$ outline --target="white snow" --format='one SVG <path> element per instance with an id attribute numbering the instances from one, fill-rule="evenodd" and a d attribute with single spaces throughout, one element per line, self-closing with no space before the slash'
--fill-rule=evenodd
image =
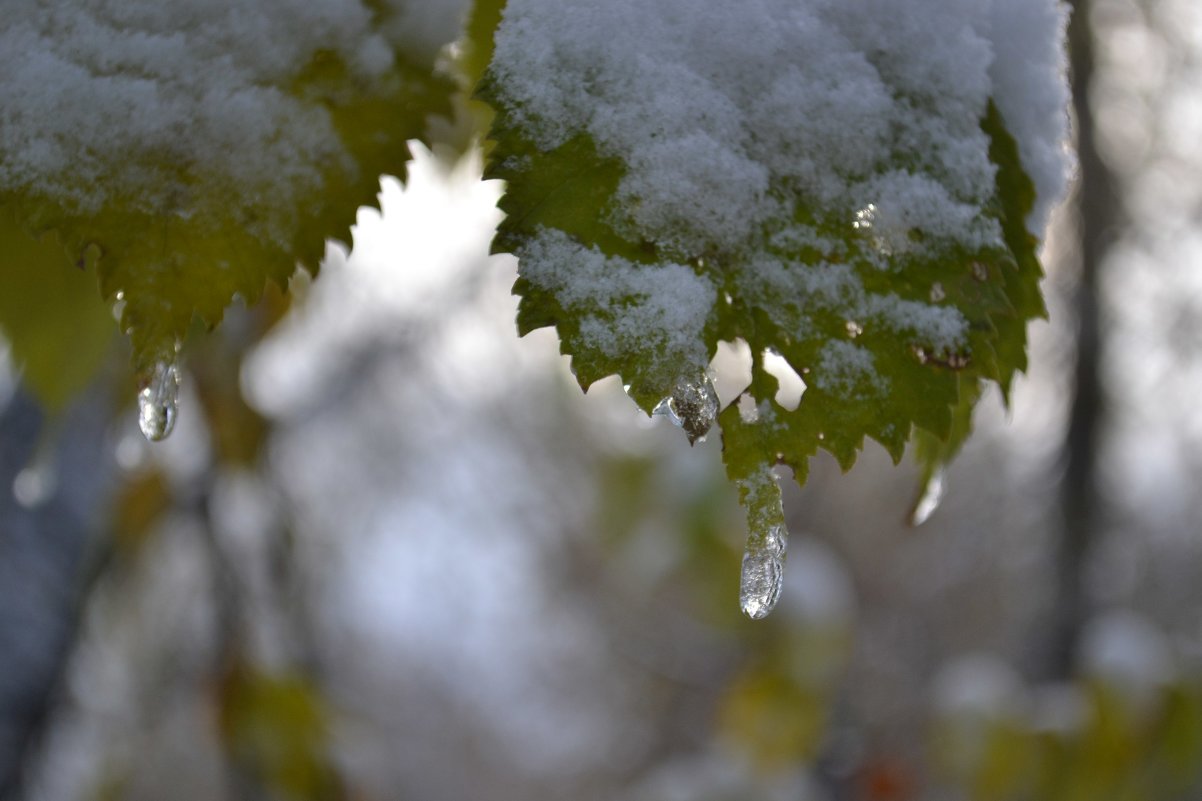
<path id="1" fill-rule="evenodd" d="M 1060 196 L 1069 164 L 1065 146 L 1067 117 L 1061 46 L 1065 13 L 1058 0 L 804 0 L 756 0 L 737 4 L 680 0 L 588 2 L 584 0 L 511 0 L 498 35 L 493 69 L 499 89 L 532 136 L 546 149 L 586 130 L 605 154 L 620 157 L 630 169 L 620 193 L 644 201 L 628 221 L 641 232 L 671 245 L 680 220 L 726 251 L 771 218 L 792 216 L 791 188 L 819 209 L 852 214 L 861 195 L 903 226 L 972 245 L 996 231 L 983 230 L 980 205 L 992 191 L 993 170 L 979 123 L 991 96 L 998 103 L 1048 204 Z"/>
<path id="2" fill-rule="evenodd" d="M 612 360 L 637 352 L 649 354 L 655 363 L 650 369 L 665 379 L 667 386 L 683 375 L 682 365 L 704 365 L 709 361 L 701 336 L 716 292 L 710 281 L 682 264 L 637 265 L 621 257 L 608 257 L 596 248 L 585 248 L 559 230 L 543 229 L 516 253 L 526 266 L 524 277 L 555 293 L 558 300 L 579 317 L 581 330 L 593 348 Z M 572 264 L 571 274 L 557 268 L 562 264 Z"/>
<path id="3" fill-rule="evenodd" d="M 866 349 L 844 340 L 829 340 L 821 349 L 815 371 L 815 384 L 818 388 L 835 396 L 849 401 L 884 395 L 888 390 L 888 380 L 877 374 L 872 353 Z"/>
<path id="4" fill-rule="evenodd" d="M 1068 68 L 1063 45 L 1068 18 L 1068 8 L 1062 3 L 1045 0 L 994 0 L 991 36 L 994 49 L 994 60 L 990 72 L 994 88 L 994 99 L 1019 147 L 1020 157 L 1037 190 L 1036 205 L 1027 221 L 1030 230 L 1040 236 L 1047 227 L 1051 211 L 1062 195 L 1075 165 L 1074 155 L 1067 143 L 1067 110 L 1070 98 L 1066 80 L 1052 80 L 1049 76 L 1063 76 Z"/>
<path id="5" fill-rule="evenodd" d="M 355 169 L 320 97 L 295 94 L 291 88 L 320 53 L 336 53 L 358 86 L 370 93 L 399 56 L 419 62 L 454 37 L 464 0 L 393 0 L 379 16 L 367 0 L 91 0 L 18 0 L 6 3 L 0 37 L 0 192 L 31 193 L 78 214 L 94 213 L 115 198 L 139 211 L 186 216 L 196 211 L 197 198 L 233 200 L 270 209 L 289 207 L 279 200 L 321 189 L 323 164 Z M 269 237 L 289 234 L 286 219 L 260 221 Z"/>

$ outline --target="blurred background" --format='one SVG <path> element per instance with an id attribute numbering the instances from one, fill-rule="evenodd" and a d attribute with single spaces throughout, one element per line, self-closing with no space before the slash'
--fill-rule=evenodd
<path id="1" fill-rule="evenodd" d="M 381 212 L 361 211 L 352 253 L 331 245 L 319 280 L 304 278 L 188 342 L 179 425 L 163 444 L 142 439 L 119 344 L 88 391 L 48 409 L 0 339 L 0 800 L 191 799 L 761 801 L 953 799 L 1202 799 L 1202 285 L 1202 5 L 1192 0 L 1097 0 L 1079 4 L 1071 29 L 1081 175 L 1044 248 L 1051 319 L 1031 326 L 1031 365 L 1007 407 L 994 389 L 976 411 L 976 434 L 946 475 L 946 500 L 921 528 L 907 526 L 918 474 L 871 443 L 849 475 L 821 455 L 804 490 L 784 480 L 791 537 L 783 601 L 766 622 L 743 619 L 736 598 L 744 525 L 714 438 L 690 449 L 680 431 L 643 415 L 612 378 L 581 394 L 548 329 L 519 340 L 514 331 L 513 258 L 488 255 L 500 187 L 480 181 L 479 156 L 452 165 L 418 148 L 407 187 L 385 178 Z"/>

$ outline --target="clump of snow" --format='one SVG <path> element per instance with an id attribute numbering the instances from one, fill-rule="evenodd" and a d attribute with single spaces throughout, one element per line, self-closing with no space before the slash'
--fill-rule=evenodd
<path id="1" fill-rule="evenodd" d="M 818 388 L 836 397 L 846 400 L 858 400 L 883 395 L 888 391 L 888 381 L 876 372 L 873 355 L 870 351 L 851 342 L 840 340 L 828 340 L 820 351 L 815 373 L 815 383 Z"/>
<path id="2" fill-rule="evenodd" d="M 881 326 L 892 332 L 906 334 L 937 351 L 950 351 L 964 346 L 967 340 L 968 322 L 956 307 L 902 299 L 896 295 L 870 292 L 865 289 L 853 269 L 847 264 L 822 261 L 812 266 L 765 255 L 753 259 L 740 275 L 742 285 L 748 294 L 748 299 L 762 308 L 773 308 L 788 316 L 788 306 L 792 306 L 792 314 L 786 318 L 795 334 L 807 333 L 807 318 L 817 312 L 840 313 L 862 325 Z"/>
<path id="3" fill-rule="evenodd" d="M 543 229 L 516 253 L 526 266 L 524 277 L 555 294 L 560 303 L 579 317 L 582 334 L 597 352 L 608 360 L 627 358 L 634 354 L 649 354 L 654 363 L 648 371 L 665 379 L 667 386 L 688 373 L 689 365 L 705 365 L 709 359 L 701 336 L 716 293 L 712 282 L 685 265 L 671 263 L 651 265 L 635 264 L 621 257 L 608 257 L 598 249 L 584 247 L 559 230 Z M 573 265 L 571 275 L 556 268 L 563 263 Z"/>
<path id="4" fill-rule="evenodd" d="M 898 226 L 976 247 L 998 233 L 981 208 L 992 192 L 993 169 L 979 124 L 991 96 L 997 100 L 1049 202 L 1059 196 L 1066 174 L 1066 104 L 1061 47 L 1064 10 L 1059 0 L 820 0 L 698 4 L 691 0 L 568 2 L 561 0 L 511 0 L 497 35 L 493 72 L 512 113 L 543 148 L 551 148 L 580 132 L 590 133 L 603 154 L 618 157 L 630 168 L 619 194 L 640 201 L 627 223 L 660 243 L 693 249 L 713 245 L 729 251 L 771 218 L 792 219 L 795 192 L 811 207 L 851 215 L 862 197 Z M 701 242 L 670 229 L 683 223 Z M 1020 107 L 1030 96 L 1035 108 Z"/>
<path id="5" fill-rule="evenodd" d="M 651 241 L 677 265 L 715 258 L 720 270 L 738 272 L 736 284 L 747 300 L 806 337 L 815 310 L 835 310 L 943 350 L 964 345 L 968 323 L 956 308 L 867 292 L 853 263 L 889 270 L 914 253 L 971 252 L 1003 247 L 1000 224 L 990 207 L 996 171 L 981 124 L 991 100 L 997 104 L 1041 195 L 1027 225 L 1040 235 L 1049 209 L 1064 191 L 1069 168 L 1063 32 L 1066 13 L 1062 0 L 749 0 L 737 3 L 684 0 L 509 0 L 496 40 L 492 84 L 508 115 L 537 146 L 548 151 L 581 134 L 589 136 L 603 157 L 619 160 L 625 169 L 606 222 L 631 239 Z M 822 353 L 832 389 L 880 385 L 867 350 L 834 340 Z M 599 275 L 577 263 L 535 264 L 542 251 L 527 249 L 521 270 L 534 282 L 563 287 L 589 283 Z M 601 276 L 602 284 L 587 291 L 600 298 L 621 285 Z"/>
<path id="6" fill-rule="evenodd" d="M 993 97 L 1019 147 L 1020 157 L 1037 190 L 1036 204 L 1027 221 L 1028 228 L 1038 235 L 1045 230 L 1052 209 L 1063 193 L 1075 164 L 1072 153 L 1067 144 L 1067 108 L 1071 97 L 1066 80 L 1050 80 L 1049 75 L 1064 75 L 1068 68 L 1063 46 L 1069 11 L 1063 3 L 1046 0 L 994 0 L 990 32 L 995 54 L 990 71 L 994 89 Z"/>
<path id="7" fill-rule="evenodd" d="M 155 0 L 19 0 L 6 4 L 0 40 L 0 192 L 28 193 L 78 214 L 92 214 L 116 199 L 136 211 L 185 217 L 198 211 L 199 198 L 263 209 L 287 207 L 286 199 L 321 190 L 323 169 L 356 169 L 321 98 L 292 91 L 320 54 L 335 54 L 358 86 L 370 93 L 400 59 L 421 60 L 455 37 L 464 0 L 393 0 L 377 13 L 368 0 L 191 0 L 187 2 Z M 268 237 L 281 238 L 290 233 L 289 220 L 257 220 Z"/>

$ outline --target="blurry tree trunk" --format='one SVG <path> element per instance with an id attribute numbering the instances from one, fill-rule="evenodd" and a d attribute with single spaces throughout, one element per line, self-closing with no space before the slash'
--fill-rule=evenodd
<path id="1" fill-rule="evenodd" d="M 1064 449 L 1065 470 L 1060 494 L 1061 528 L 1055 563 L 1057 585 L 1050 644 L 1047 653 L 1046 678 L 1057 680 L 1070 677 L 1076 665 L 1076 652 L 1080 631 L 1090 611 L 1083 575 L 1098 530 L 1100 494 L 1098 484 L 1097 455 L 1099 435 L 1105 414 L 1105 396 L 1099 372 L 1101 337 L 1099 325 L 1099 280 L 1101 263 L 1116 238 L 1119 216 L 1112 175 L 1098 153 L 1095 125 L 1088 94 L 1095 75 L 1094 38 L 1090 18 L 1091 0 L 1075 0 L 1069 31 L 1071 77 L 1080 175 L 1077 193 L 1080 246 L 1079 276 L 1070 303 L 1076 318 L 1076 357 L 1070 414 Z"/>
<path id="2" fill-rule="evenodd" d="M 52 437 L 53 451 L 44 459 L 35 453 L 49 423 L 32 398 L 20 392 L 0 411 L 0 801 L 24 797 L 29 762 L 36 757 L 65 687 L 67 663 L 75 648 L 87 593 L 104 560 L 96 532 L 105 518 L 113 487 L 108 437 L 111 410 L 106 401 L 90 399 L 75 405 L 59 423 L 58 437 Z M 11 490 L 16 476 L 27 466 L 52 472 L 54 488 L 47 497 L 22 505 Z"/>

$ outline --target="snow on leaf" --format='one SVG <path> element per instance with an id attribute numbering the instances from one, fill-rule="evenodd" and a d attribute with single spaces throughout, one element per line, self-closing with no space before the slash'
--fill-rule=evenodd
<path id="1" fill-rule="evenodd" d="M 495 36 L 494 58 L 477 94 L 495 108 L 489 176 L 508 182 L 496 248 L 519 256 L 520 331 L 554 325 L 582 387 L 616 372 L 646 412 L 705 369 L 719 342 L 744 340 L 756 356 L 746 403 L 732 404 L 719 416 L 728 475 L 741 490 L 754 537 L 767 537 L 779 518 L 779 488 L 763 477 L 784 463 L 804 482 L 809 457 L 822 447 L 848 469 L 868 436 L 898 460 L 916 427 L 945 442 L 953 429 L 953 407 L 974 402 L 981 378 L 1008 388 L 1015 371 L 1025 368 L 1026 322 L 1044 313 L 1031 222 L 1039 226 L 1068 175 L 1062 40 L 1065 7 L 1057 0 L 762 0 L 738 4 L 667 0 L 509 0 Z M 795 410 L 774 403 L 777 381 L 761 363 L 765 351 L 782 356 L 808 387 Z M 992 39 L 1012 32 L 1018 18 L 1048 26 L 1026 44 Z M 1036 182 L 1026 174 L 1019 153 L 1038 153 Z"/>
<path id="2" fill-rule="evenodd" d="M 375 204 L 380 174 L 402 174 L 408 155 L 406 140 L 423 134 L 428 116 L 446 110 L 452 83 L 432 73 L 437 50 L 458 33 L 460 0 L 366 2 L 358 0 L 169 3 L 147 0 L 117 3 L 51 1 L 15 3 L 0 30 L 0 107 L 0 200 L 29 232 L 53 230 L 75 254 L 96 248 L 101 291 L 110 301 L 121 292 L 125 301 L 122 327 L 133 340 L 135 366 L 143 373 L 172 353 L 195 316 L 214 325 L 235 296 L 254 301 L 270 279 L 282 285 L 300 263 L 316 268 L 328 237 L 346 238 L 360 205 Z"/>

